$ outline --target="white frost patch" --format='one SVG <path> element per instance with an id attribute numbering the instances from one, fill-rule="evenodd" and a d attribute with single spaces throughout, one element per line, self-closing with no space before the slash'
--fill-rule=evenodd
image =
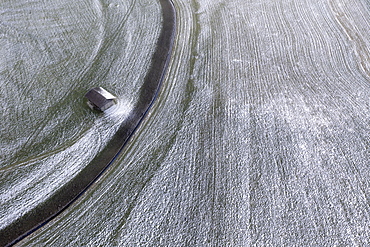
<path id="1" fill-rule="evenodd" d="M 16 169 L 20 171 L 11 170 L 10 172 L 18 173 L 10 184 L 1 185 L 0 190 L 0 228 L 4 227 L 45 200 L 59 188 L 69 181 L 88 164 L 105 145 L 118 129 L 123 121 L 132 109 L 131 103 L 126 102 L 119 100 L 116 104 L 105 112 L 102 118 L 98 118 L 93 127 L 86 132 L 77 142 L 63 150 L 52 155 L 39 160 L 34 160 L 29 163 L 20 165 Z"/>

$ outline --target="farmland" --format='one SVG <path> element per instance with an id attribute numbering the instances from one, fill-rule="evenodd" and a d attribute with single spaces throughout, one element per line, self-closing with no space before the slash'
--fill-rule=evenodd
<path id="1" fill-rule="evenodd" d="M 55 219 L 22 241 L 19 245 L 90 246 L 126 246 L 135 245 L 164 246 L 295 246 L 368 245 L 370 236 L 369 180 L 370 118 L 370 6 L 367 0 L 272 1 L 174 0 L 177 17 L 176 41 L 164 83 L 155 104 L 136 133 L 115 162 L 83 196 Z M 102 151 L 137 102 L 162 25 L 161 5 L 156 1 L 79 0 L 72 3 L 62 0 L 53 0 L 45 2 L 20 0 L 1 2 L 0 75 L 1 91 L 0 187 L 0 228 L 4 227 L 50 198 L 52 194 L 78 174 L 92 159 Z M 119 97 L 119 104 L 102 115 L 94 113 L 84 104 L 83 95 L 88 89 L 97 85 L 105 87 Z"/>

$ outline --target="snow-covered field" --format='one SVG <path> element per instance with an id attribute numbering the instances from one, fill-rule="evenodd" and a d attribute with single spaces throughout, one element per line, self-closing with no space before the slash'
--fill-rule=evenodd
<path id="1" fill-rule="evenodd" d="M 166 80 L 156 104 L 134 137 L 116 162 L 84 196 L 54 220 L 21 242 L 20 246 L 311 246 L 365 246 L 370 244 L 370 66 L 370 3 L 366 0 L 275 0 L 173 0 L 177 11 L 177 40 Z M 20 0 L 0 2 L 0 53 L 1 112 L 0 167 L 0 226 L 4 226 L 44 200 L 62 184 L 66 182 L 98 153 L 125 117 L 134 103 L 149 64 L 161 26 L 161 9 L 157 1 L 82 0 L 71 2 L 63 0 L 41 1 Z M 119 96 L 120 104 L 105 115 L 93 114 L 81 99 L 86 90 L 95 85 L 105 86 Z"/>

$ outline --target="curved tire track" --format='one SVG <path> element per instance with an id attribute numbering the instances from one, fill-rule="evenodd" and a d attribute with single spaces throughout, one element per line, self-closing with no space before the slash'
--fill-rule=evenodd
<path id="1" fill-rule="evenodd" d="M 138 128 L 150 109 L 158 95 L 169 63 L 175 38 L 176 26 L 176 15 L 172 0 L 159 0 L 162 8 L 163 24 L 162 29 L 157 42 L 157 46 L 152 58 L 151 66 L 144 80 L 140 93 L 138 102 L 128 117 L 123 123 L 112 139 L 101 153 L 94 158 L 92 162 L 88 165 L 73 179 L 61 188 L 50 199 L 36 207 L 8 226 L 0 230 L 0 246 L 9 246 L 13 245 L 32 233 L 49 222 L 78 199 L 104 172 L 114 161 Z"/>

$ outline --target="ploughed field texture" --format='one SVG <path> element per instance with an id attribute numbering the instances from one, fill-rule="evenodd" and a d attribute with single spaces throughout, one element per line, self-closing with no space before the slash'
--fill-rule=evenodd
<path id="1" fill-rule="evenodd" d="M 19 246 L 320 246 L 365 246 L 370 244 L 370 101 L 370 2 L 366 0 L 268 0 L 173 0 L 177 13 L 177 37 L 166 79 L 155 105 L 134 137 L 110 169 L 75 203 L 54 220 L 22 241 Z M 1 129 L 1 203 L 0 225 L 4 226 L 47 198 L 71 178 L 99 152 L 129 112 L 136 99 L 161 27 L 161 10 L 157 1 L 52 1 L 44 2 L 22 0 L 1 3 Z M 90 87 L 101 84 L 119 96 L 119 105 L 104 114 L 93 113 L 85 105 L 81 95 Z"/>

